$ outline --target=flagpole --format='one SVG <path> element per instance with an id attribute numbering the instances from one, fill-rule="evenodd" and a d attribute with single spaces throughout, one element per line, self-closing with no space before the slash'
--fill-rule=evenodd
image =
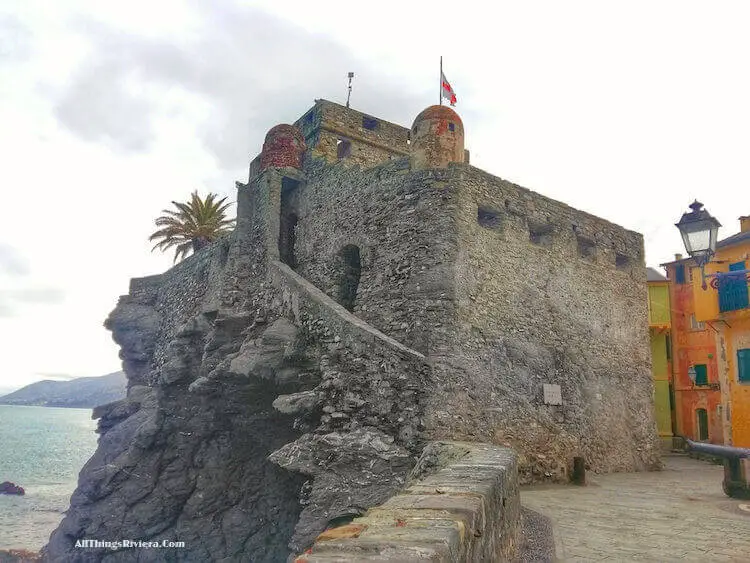
<path id="1" fill-rule="evenodd" d="M 442 105 L 442 75 L 443 77 L 442 68 L 442 56 L 440 56 L 440 67 L 439 88 L 439 105 Z"/>

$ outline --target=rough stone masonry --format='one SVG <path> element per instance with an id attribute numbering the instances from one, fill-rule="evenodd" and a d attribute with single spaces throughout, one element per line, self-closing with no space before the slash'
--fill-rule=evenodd
<path id="1" fill-rule="evenodd" d="M 46 561 L 280 561 L 307 548 L 324 529 L 361 515 L 399 493 L 428 441 L 444 439 L 505 445 L 518 451 L 521 482 L 565 479 L 574 456 L 584 456 L 591 471 L 631 471 L 658 468 L 647 323 L 646 279 L 642 236 L 470 167 L 461 120 L 449 107 L 434 106 L 419 114 L 410 130 L 321 99 L 295 123 L 270 130 L 262 154 L 251 162 L 248 184 L 239 184 L 236 231 L 161 275 L 135 279 L 107 320 L 130 380 L 127 399 L 95 409 L 100 435 L 98 450 L 83 469 L 69 510 L 42 553 Z M 185 541 L 187 550 L 76 550 L 76 539 L 115 538 Z"/>

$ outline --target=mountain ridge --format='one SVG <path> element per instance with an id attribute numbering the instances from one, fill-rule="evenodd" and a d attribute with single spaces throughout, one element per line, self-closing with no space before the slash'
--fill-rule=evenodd
<path id="1" fill-rule="evenodd" d="M 33 383 L 0 397 L 0 405 L 37 406 L 73 408 L 92 408 L 124 398 L 126 393 L 127 380 L 123 370 L 100 376 L 76 378 L 68 381 L 44 380 Z"/>

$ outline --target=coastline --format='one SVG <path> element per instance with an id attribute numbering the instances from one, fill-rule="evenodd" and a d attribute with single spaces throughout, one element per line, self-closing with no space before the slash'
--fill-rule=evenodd
<path id="1" fill-rule="evenodd" d="M 41 561 L 41 556 L 39 552 L 35 552 L 23 549 L 14 549 L 8 550 L 0 549 L 0 563 L 28 563 Z"/>
<path id="2" fill-rule="evenodd" d="M 98 439 L 90 409 L 28 406 L 14 405 L 0 405 L 0 440 L 6 451 L 0 458 L 0 482 L 9 481 L 25 489 L 25 495 L 0 495 L 0 563 L 23 561 L 38 561 L 37 555 L 48 541 L 51 533 L 58 527 L 64 516 L 76 487 L 80 470 L 95 450 Z"/>

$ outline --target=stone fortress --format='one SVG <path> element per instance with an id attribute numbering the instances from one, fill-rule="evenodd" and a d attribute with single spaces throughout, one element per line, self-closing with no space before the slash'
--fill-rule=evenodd
<path id="1" fill-rule="evenodd" d="M 83 469 L 67 515 L 43 552 L 48 561 L 69 561 L 77 537 L 165 538 L 185 541 L 190 549 L 168 555 L 172 560 L 281 561 L 308 548 L 323 530 L 345 523 L 399 494 L 455 459 L 454 476 L 471 468 L 450 452 L 464 447 L 481 471 L 497 464 L 503 520 L 499 539 L 470 548 L 475 559 L 512 551 L 517 517 L 518 483 L 567 480 L 574 457 L 584 457 L 589 470 L 601 472 L 645 470 L 659 468 L 648 338 L 646 271 L 642 236 L 470 166 L 461 118 L 447 106 L 429 106 L 408 129 L 322 99 L 292 125 L 279 125 L 268 131 L 261 154 L 251 162 L 247 184 L 238 183 L 236 231 L 160 275 L 136 279 L 105 323 L 118 343 L 129 382 L 128 399 L 96 409 L 101 436 L 97 452 Z M 92 561 L 132 561 L 133 551 L 91 553 Z M 163 560 L 168 551 L 138 551 L 139 561 Z"/>

